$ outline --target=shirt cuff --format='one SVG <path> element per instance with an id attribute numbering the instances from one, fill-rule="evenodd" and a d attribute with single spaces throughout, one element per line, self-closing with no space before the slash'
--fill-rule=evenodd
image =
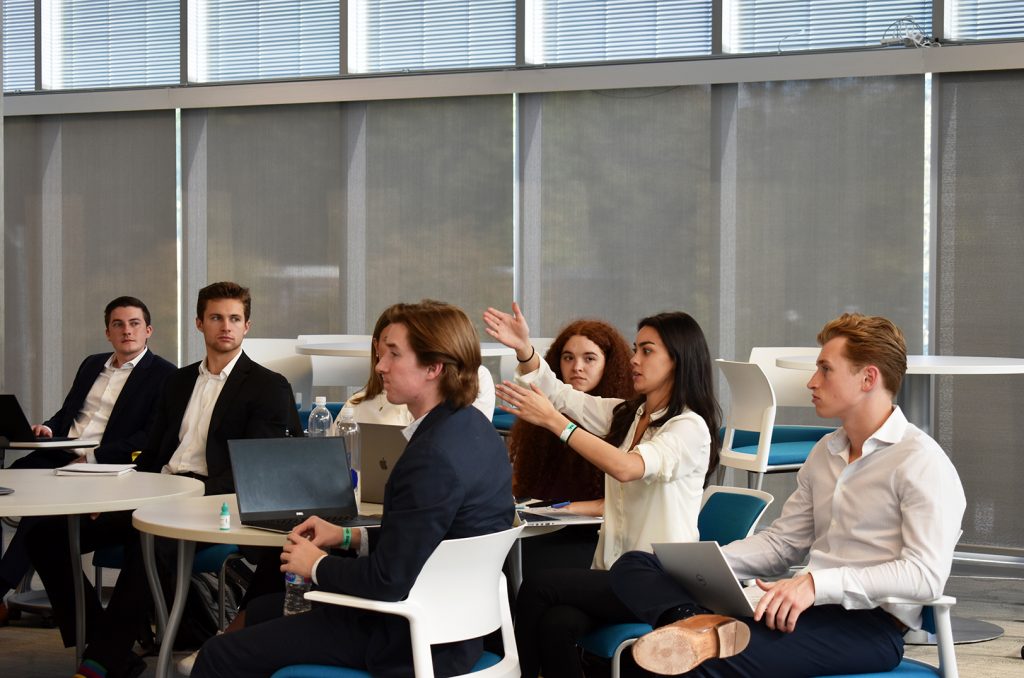
<path id="1" fill-rule="evenodd" d="M 319 564 L 323 559 L 327 557 L 327 554 L 324 554 L 317 559 L 313 565 L 311 571 L 311 576 L 314 584 L 320 585 L 317 579 L 317 568 Z"/>
<path id="2" fill-rule="evenodd" d="M 646 480 L 654 480 L 660 470 L 661 457 L 646 444 L 640 443 L 634 448 L 644 462 L 644 473 L 641 479 Z"/>
<path id="3" fill-rule="evenodd" d="M 357 553 L 357 557 L 365 557 L 369 555 L 369 545 L 368 530 L 364 527 L 354 528 L 359 531 L 360 537 L 360 544 Z"/>
<path id="4" fill-rule="evenodd" d="M 841 604 L 844 597 L 843 593 L 842 572 L 842 568 L 831 568 L 823 570 L 817 570 L 809 573 L 812 577 L 815 588 L 815 605 L 837 604 Z"/>

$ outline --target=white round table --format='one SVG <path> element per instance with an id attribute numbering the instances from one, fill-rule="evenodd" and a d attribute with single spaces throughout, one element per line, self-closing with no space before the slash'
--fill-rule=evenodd
<path id="1" fill-rule="evenodd" d="M 303 355 L 318 356 L 351 357 L 369 357 L 371 348 L 369 343 L 365 341 L 353 341 L 349 342 L 336 342 L 297 344 L 295 348 L 296 353 Z M 482 357 L 494 357 L 512 355 L 514 351 L 500 343 L 492 342 L 480 343 Z"/>
<path id="2" fill-rule="evenodd" d="M 174 640 L 183 614 L 195 550 L 196 542 L 281 548 L 286 540 L 286 534 L 241 526 L 235 494 L 190 497 L 179 501 L 152 503 L 133 512 L 133 524 L 142 534 L 143 552 L 147 568 L 147 576 L 153 591 L 157 612 L 165 630 L 157 666 L 157 678 L 173 676 L 171 665 Z M 172 607 L 168 615 L 157 581 L 153 539 L 157 536 L 178 540 L 176 586 Z M 232 527 L 228 530 L 219 530 L 220 511 L 224 502 L 228 504 Z M 383 510 L 379 504 L 360 503 L 360 512 L 366 514 L 378 514 Z"/>
<path id="3" fill-rule="evenodd" d="M 48 469 L 0 469 L 0 486 L 12 489 L 13 493 L 0 496 L 0 516 L 34 516 L 67 515 L 72 571 L 76 601 L 76 665 L 80 662 L 85 643 L 84 592 L 81 566 L 79 516 L 83 514 L 134 509 L 152 502 L 202 495 L 204 487 L 200 480 L 165 474 L 132 472 L 119 476 L 80 477 L 58 476 Z"/>

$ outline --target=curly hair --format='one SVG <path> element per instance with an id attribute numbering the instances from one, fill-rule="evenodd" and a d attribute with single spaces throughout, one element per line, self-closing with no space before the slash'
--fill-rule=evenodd
<path id="1" fill-rule="evenodd" d="M 604 492 L 604 473 L 561 443 L 557 436 L 544 429 L 520 420 L 513 425 L 509 441 L 510 457 L 513 467 L 513 491 L 515 495 L 550 500 L 582 500 L 603 498 Z M 565 344 L 574 336 L 583 336 L 596 344 L 604 354 L 605 364 L 600 383 L 588 393 L 597 396 L 628 399 L 634 397 L 630 363 L 632 352 L 628 343 L 614 327 L 600 320 L 580 319 L 566 326 L 551 345 L 543 358 L 560 379 L 560 360 Z"/>

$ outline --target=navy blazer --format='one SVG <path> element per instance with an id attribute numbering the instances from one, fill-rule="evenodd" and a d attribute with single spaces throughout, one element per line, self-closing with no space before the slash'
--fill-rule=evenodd
<path id="1" fill-rule="evenodd" d="M 515 516 L 511 485 L 511 468 L 506 447 L 489 420 L 472 406 L 457 409 L 443 402 L 425 416 L 393 470 L 386 485 L 381 526 L 372 541 L 373 547 L 368 558 L 328 556 L 317 565 L 317 588 L 373 599 L 395 601 L 406 597 L 427 559 L 442 540 L 475 536 L 509 529 Z M 356 612 L 364 617 L 360 623 L 373 630 L 366 651 L 367 668 L 372 675 L 409 675 L 412 663 L 408 624 L 403 618 Z M 477 640 L 434 647 L 435 673 L 440 676 L 468 672 L 482 650 L 482 642 Z"/>
<path id="2" fill-rule="evenodd" d="M 234 489 L 227 443 L 230 439 L 283 437 L 298 424 L 291 387 L 284 377 L 252 361 L 243 351 L 225 383 L 212 412 L 207 438 L 206 453 L 208 476 L 205 482 L 207 494 L 232 493 Z M 136 460 L 139 471 L 161 472 L 180 444 L 179 431 L 198 376 L 200 361 L 177 370 L 167 379 L 157 410 L 154 424 L 143 452 Z"/>
<path id="3" fill-rule="evenodd" d="M 176 370 L 176 366 L 149 350 L 131 371 L 113 407 L 99 446 L 94 449 L 96 460 L 101 463 L 130 463 L 132 452 L 142 450 L 148 438 L 148 433 L 162 386 L 166 378 Z M 43 424 L 52 430 L 54 436 L 66 437 L 83 407 L 88 394 L 111 354 L 103 353 L 89 356 L 81 363 L 69 392 L 60 410 Z"/>

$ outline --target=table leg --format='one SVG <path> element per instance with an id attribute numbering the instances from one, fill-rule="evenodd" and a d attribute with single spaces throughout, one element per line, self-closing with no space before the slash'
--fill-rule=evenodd
<path id="1" fill-rule="evenodd" d="M 172 675 L 171 664 L 174 640 L 182 618 L 189 586 L 195 547 L 195 542 L 184 540 L 179 540 L 177 554 L 177 575 L 174 601 L 167 622 L 163 639 L 161 643 L 157 668 L 157 678 L 167 678 Z"/>
<path id="2" fill-rule="evenodd" d="M 147 579 L 153 597 L 156 616 L 157 630 L 156 637 L 157 643 L 161 642 L 167 625 L 168 613 L 159 581 L 155 558 L 155 537 L 152 533 L 141 532 L 143 558 Z"/>
<path id="3" fill-rule="evenodd" d="M 86 628 L 86 621 L 84 591 L 80 544 L 79 515 L 73 514 L 67 516 L 68 523 L 69 547 L 71 562 L 71 570 L 74 589 L 76 622 L 75 628 L 76 638 L 76 653 L 75 668 L 81 665 L 85 648 Z"/>

